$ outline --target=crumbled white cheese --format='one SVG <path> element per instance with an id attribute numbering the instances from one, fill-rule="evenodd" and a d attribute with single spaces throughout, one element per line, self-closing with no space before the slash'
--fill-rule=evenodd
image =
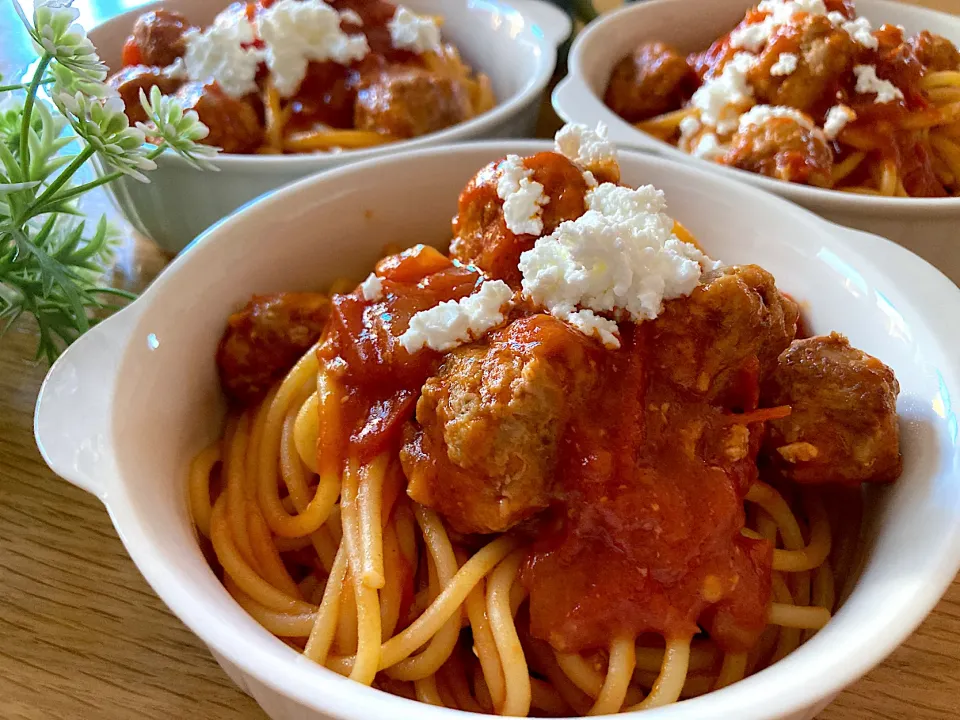
<path id="1" fill-rule="evenodd" d="M 730 43 L 731 47 L 758 53 L 766 44 L 777 27 L 786 23 L 796 14 L 803 13 L 814 15 L 826 15 L 826 8 L 822 0 L 762 0 L 757 9 L 769 15 L 759 22 L 736 28 L 730 35 Z"/>
<path id="2" fill-rule="evenodd" d="M 873 29 L 869 20 L 864 17 L 859 17 L 853 20 L 847 20 L 841 13 L 830 13 L 828 16 L 835 25 L 847 33 L 853 41 L 865 48 L 876 50 L 879 46 L 879 41 L 873 34 Z"/>
<path id="3" fill-rule="evenodd" d="M 699 132 L 702 126 L 699 120 L 696 116 L 690 115 L 683 118 L 679 124 L 679 128 L 683 137 L 688 137 Z"/>
<path id="4" fill-rule="evenodd" d="M 856 112 L 851 108 L 845 105 L 840 104 L 833 107 L 828 111 L 824 124 L 824 131 L 826 136 L 832 140 L 836 138 L 848 123 L 854 121 L 857 117 Z"/>
<path id="5" fill-rule="evenodd" d="M 585 331 L 595 332 L 611 347 L 616 339 L 613 322 L 598 323 L 595 313 L 605 313 L 620 319 L 638 321 L 652 319 L 659 315 L 663 300 L 689 294 L 698 284 L 702 272 L 701 258 L 709 270 L 715 265 L 692 245 L 681 241 L 673 234 L 674 222 L 665 212 L 666 206 L 663 193 L 650 186 L 634 189 L 605 182 L 587 194 L 587 212 L 578 219 L 562 223 L 555 232 L 537 240 L 533 248 L 520 256 L 523 294 L 554 315 Z M 575 314 L 585 310 L 593 311 L 594 315 Z"/>
<path id="6" fill-rule="evenodd" d="M 398 5 L 393 17 L 388 23 L 392 43 L 395 48 L 408 50 L 420 54 L 430 51 L 437 51 L 441 45 L 441 36 L 439 28 L 433 18 L 415 14 L 402 5 Z"/>
<path id="7" fill-rule="evenodd" d="M 889 81 L 880 79 L 877 75 L 875 66 L 869 65 L 858 65 L 853 69 L 857 77 L 856 92 L 862 94 L 876 93 L 875 104 L 888 103 L 896 99 L 904 99 L 903 92 Z"/>
<path id="8" fill-rule="evenodd" d="M 296 93 L 304 77 L 310 61 L 333 61 L 340 64 L 347 65 L 366 56 L 370 49 L 365 36 L 361 34 L 349 35 L 341 30 L 339 13 L 322 0 L 280 0 L 261 12 L 257 19 L 257 30 L 266 47 L 266 62 L 271 72 L 274 85 L 282 96 L 289 97 Z"/>
<path id="9" fill-rule="evenodd" d="M 788 118 L 793 120 L 803 127 L 811 130 L 814 129 L 814 123 L 806 114 L 792 107 L 784 106 L 757 105 L 741 116 L 739 122 L 739 131 L 743 132 L 752 125 L 761 125 L 773 118 Z"/>
<path id="10" fill-rule="evenodd" d="M 182 57 L 178 57 L 169 65 L 163 70 L 163 74 L 170 79 L 185 81 L 189 79 L 189 75 L 186 68 L 186 65 Z"/>
<path id="11" fill-rule="evenodd" d="M 700 121 L 705 125 L 715 129 L 723 135 L 736 130 L 740 113 L 752 103 L 753 91 L 747 80 L 747 74 L 756 62 L 756 57 L 747 53 L 738 53 L 725 64 L 720 75 L 705 81 L 692 97 L 692 105 L 700 110 Z"/>
<path id="12" fill-rule="evenodd" d="M 339 15 L 342 21 L 360 27 L 364 25 L 362 17 L 354 10 L 350 8 L 339 11 Z"/>
<path id="13" fill-rule="evenodd" d="M 411 318 L 408 328 L 398 339 L 408 353 L 413 353 L 425 347 L 442 352 L 450 350 L 461 344 L 477 340 L 489 330 L 502 323 L 504 319 L 503 307 L 511 301 L 513 293 L 509 285 L 499 280 L 483 281 L 478 292 L 457 301 L 445 301 L 434 307 L 417 313 Z"/>
<path id="14" fill-rule="evenodd" d="M 503 213 L 506 226 L 514 234 L 526 234 L 539 235 L 543 232 L 542 206 L 548 204 L 550 199 L 544 193 L 544 185 L 532 180 L 533 172 L 524 166 L 522 159 L 516 155 L 509 155 L 498 166 L 500 174 L 497 186 L 498 197 L 503 201 Z"/>
<path id="15" fill-rule="evenodd" d="M 770 72 L 771 76 L 787 76 L 792 74 L 798 68 L 799 59 L 797 55 L 793 53 L 781 53 L 778 58 L 775 64 L 771 67 Z"/>
<path id="16" fill-rule="evenodd" d="M 789 22 L 794 15 L 801 13 L 826 17 L 835 27 L 844 31 L 856 42 L 867 49 L 877 49 L 878 41 L 872 34 L 872 26 L 866 18 L 860 17 L 850 21 L 842 13 L 834 11 L 828 12 L 823 0 L 764 0 L 758 6 L 758 10 L 768 13 L 768 16 L 759 22 L 737 28 L 729 34 L 731 47 L 758 53 L 767 43 L 777 27 Z"/>
<path id="17" fill-rule="evenodd" d="M 555 145 L 556 151 L 584 169 L 588 170 L 617 164 L 616 148 L 607 138 L 608 131 L 606 125 L 602 123 L 598 123 L 595 130 L 590 129 L 584 124 L 567 124 L 555 135 Z"/>
<path id="18" fill-rule="evenodd" d="M 726 154 L 727 148 L 720 143 L 716 135 L 711 132 L 706 132 L 700 136 L 696 143 L 691 148 L 691 152 L 694 156 L 710 160 L 718 159 Z"/>
<path id="19" fill-rule="evenodd" d="M 377 301 L 381 299 L 383 295 L 383 287 L 382 280 L 374 273 L 370 273 L 364 282 L 359 285 L 364 299 L 368 301 Z"/>
<path id="20" fill-rule="evenodd" d="M 591 309 L 571 311 L 562 319 L 588 337 L 597 337 L 607 348 L 616 349 L 620 347 L 620 342 L 618 336 L 618 327 L 615 321 L 596 315 Z"/>
<path id="21" fill-rule="evenodd" d="M 191 81 L 207 84 L 215 81 L 226 95 L 233 97 L 241 97 L 257 90 L 256 75 L 264 56 L 262 51 L 251 46 L 255 39 L 254 27 L 243 12 L 224 12 L 217 16 L 213 24 L 204 30 L 190 29 L 183 36 L 185 43 L 184 63 L 187 75 Z"/>
<path id="22" fill-rule="evenodd" d="M 772 19 L 768 17 L 761 21 L 740 27 L 733 30 L 730 34 L 730 46 L 736 49 L 741 49 L 753 52 L 757 52 L 763 48 L 769 39 L 774 27 Z"/>

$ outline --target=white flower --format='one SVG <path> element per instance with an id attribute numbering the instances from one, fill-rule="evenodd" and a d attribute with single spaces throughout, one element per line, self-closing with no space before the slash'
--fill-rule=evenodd
<path id="1" fill-rule="evenodd" d="M 147 178 L 140 172 L 155 169 L 155 163 L 146 156 L 148 150 L 144 147 L 145 137 L 142 130 L 129 127 L 129 122 L 124 110 L 124 103 L 118 96 L 102 100 L 85 96 L 81 91 L 72 95 L 64 93 L 54 96 L 54 101 L 67 118 L 74 129 L 97 153 L 106 166 L 147 183 Z"/>
<path id="2" fill-rule="evenodd" d="M 107 69 L 98 56 L 95 48 L 80 25 L 75 22 L 79 16 L 79 11 L 72 7 L 73 0 L 38 0 L 35 6 L 32 23 L 25 14 L 18 1 L 14 0 L 14 6 L 34 42 L 38 52 L 49 55 L 62 66 L 89 80 L 102 81 L 107 76 Z"/>
<path id="3" fill-rule="evenodd" d="M 162 95 L 158 87 L 154 85 L 148 98 L 141 88 L 140 100 L 149 120 L 148 124 L 138 123 L 136 127 L 147 136 L 161 139 L 174 151 L 196 169 L 219 170 L 210 162 L 217 154 L 220 148 L 197 143 L 208 135 L 209 129 L 200 121 L 196 112 L 191 110 L 184 113 L 183 108 L 172 98 Z"/>

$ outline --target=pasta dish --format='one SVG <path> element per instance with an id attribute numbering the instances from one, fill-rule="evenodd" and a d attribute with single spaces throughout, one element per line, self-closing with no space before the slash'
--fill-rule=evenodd
<path id="1" fill-rule="evenodd" d="M 894 197 L 954 197 L 960 194 L 960 52 L 950 40 L 927 31 L 908 37 L 903 27 L 885 24 L 875 30 L 868 19 L 857 15 L 853 0 L 763 0 L 733 29 L 704 50 L 686 56 L 663 42 L 644 43 L 614 67 L 604 99 L 613 112 L 643 131 L 703 159 L 785 181 L 853 193 Z"/>
<path id="2" fill-rule="evenodd" d="M 203 141 L 230 153 L 299 153 L 362 148 L 434 133 L 492 109 L 495 102 L 489 79 L 467 67 L 454 46 L 441 40 L 441 18 L 417 15 L 405 7 L 380 0 L 259 0 L 233 3 L 205 28 L 193 27 L 181 14 L 160 9 L 142 14 L 123 48 L 122 69 L 109 79 L 124 101 L 131 122 L 146 121 L 139 94 L 157 86 L 164 95 L 172 95 L 185 111 L 195 111 L 211 132 Z"/>
<path id="3" fill-rule="evenodd" d="M 785 657 L 830 620 L 852 570 L 859 535 L 860 485 L 893 482 L 901 475 L 895 375 L 837 333 L 815 336 L 805 331 L 797 303 L 778 289 L 771 274 L 757 265 L 724 265 L 710 258 L 686 228 L 667 214 L 664 195 L 651 186 L 625 187 L 606 130 L 567 125 L 557 136 L 556 151 L 502 158 L 479 170 L 460 193 L 448 254 L 424 245 L 388 250 L 363 283 L 339 281 L 326 293 L 260 294 L 230 316 L 215 358 L 230 409 L 221 438 L 196 456 L 189 473 L 190 502 L 201 546 L 228 593 L 266 629 L 314 662 L 381 691 L 462 710 L 515 716 L 588 715 L 658 707 L 729 685 Z"/>

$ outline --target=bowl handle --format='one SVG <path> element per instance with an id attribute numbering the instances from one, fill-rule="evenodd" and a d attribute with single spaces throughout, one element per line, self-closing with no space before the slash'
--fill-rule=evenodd
<path id="1" fill-rule="evenodd" d="M 661 154 L 663 150 L 663 143 L 623 121 L 604 105 L 588 87 L 582 79 L 571 74 L 564 78 L 555 88 L 552 94 L 552 105 L 557 114 L 566 122 L 573 122 L 586 125 L 591 128 L 602 122 L 607 126 L 609 139 L 624 149 L 638 150 L 654 154 Z"/>
<path id="2" fill-rule="evenodd" d="M 558 47 L 568 38 L 572 30 L 572 23 L 568 15 L 557 7 L 543 0 L 509 0 L 509 4 L 521 13 L 529 18 L 542 29 L 545 38 Z"/>
<path id="3" fill-rule="evenodd" d="M 139 306 L 134 304 L 86 332 L 54 363 L 41 386 L 34 415 L 34 434 L 41 455 L 54 472 L 76 486 L 104 500 L 109 480 L 117 475 L 116 462 L 112 449 L 110 419 L 117 373 L 128 339 L 140 314 Z"/>

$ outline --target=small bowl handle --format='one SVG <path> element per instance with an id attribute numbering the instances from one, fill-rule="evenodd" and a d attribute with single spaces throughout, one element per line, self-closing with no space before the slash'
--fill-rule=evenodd
<path id="1" fill-rule="evenodd" d="M 53 364 L 40 389 L 34 416 L 34 434 L 41 455 L 52 470 L 64 479 L 105 501 L 108 480 L 118 474 L 110 438 L 110 419 L 118 368 L 129 336 L 140 313 L 139 307 L 134 304 L 85 333 Z"/>
<path id="2" fill-rule="evenodd" d="M 568 15 L 557 7 L 543 0 L 508 0 L 508 4 L 531 19 L 541 28 L 546 39 L 558 47 L 569 37 L 572 30 L 572 23 Z"/>

